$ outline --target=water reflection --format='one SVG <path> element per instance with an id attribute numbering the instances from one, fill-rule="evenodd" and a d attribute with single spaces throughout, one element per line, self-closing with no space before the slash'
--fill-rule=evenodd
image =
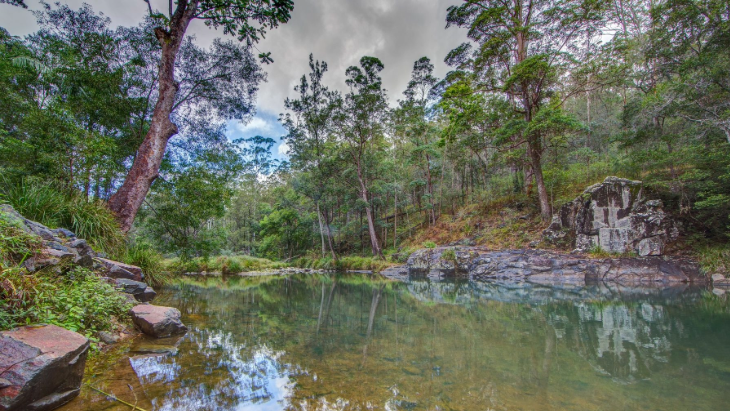
<path id="1" fill-rule="evenodd" d="M 262 279 L 235 279 L 205 284 L 184 283 L 166 290 L 157 303 L 180 307 L 190 331 L 181 341 L 145 342 L 132 347 L 127 356 L 88 382 L 123 396 L 129 379 L 138 387 L 139 405 L 148 410 L 352 410 L 379 409 L 552 410 L 620 409 L 703 410 L 722 409 L 729 399 L 730 357 L 725 349 L 730 341 L 728 306 L 694 289 L 628 289 L 596 284 L 587 287 L 414 280 L 394 283 L 374 276 L 334 276 L 274 277 Z M 126 409 L 86 391 L 65 410 Z"/>

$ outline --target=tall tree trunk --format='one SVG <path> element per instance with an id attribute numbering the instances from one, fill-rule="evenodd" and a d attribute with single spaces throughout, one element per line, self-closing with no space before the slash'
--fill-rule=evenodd
<path id="1" fill-rule="evenodd" d="M 528 146 L 528 150 L 535 180 L 537 187 L 542 219 L 544 221 L 549 221 L 552 216 L 552 212 L 551 205 L 545 185 L 541 166 L 539 142 L 530 140 Z"/>
<path id="2" fill-rule="evenodd" d="M 379 243 L 376 230 L 375 229 L 373 213 L 371 207 L 368 196 L 368 192 L 362 173 L 361 165 L 359 163 L 357 166 L 359 185 L 360 183 L 360 193 L 362 200 L 367 204 L 365 208 L 371 245 L 373 256 L 383 258 L 382 252 Z"/>
<path id="3" fill-rule="evenodd" d="M 426 167 L 427 183 L 427 187 L 429 195 L 430 215 L 431 225 L 435 225 L 436 223 L 435 207 L 434 202 L 434 197 L 432 180 L 432 176 L 430 170 L 430 156 L 426 153 Z"/>
<path id="4" fill-rule="evenodd" d="M 328 244 L 332 257 L 334 261 L 337 261 L 337 257 L 333 246 L 333 240 L 330 228 L 330 221 L 329 216 L 326 209 L 325 208 L 324 215 L 324 220 Z"/>
<path id="5" fill-rule="evenodd" d="M 324 258 L 325 257 L 326 249 L 323 226 L 320 208 L 319 201 L 317 201 L 316 204 L 318 221 L 319 225 L 319 229 L 321 240 L 321 250 L 322 258 Z"/>
<path id="6" fill-rule="evenodd" d="M 397 219 L 398 215 L 397 200 L 397 189 L 394 194 L 394 226 L 393 245 L 394 249 L 397 249 Z"/>
<path id="7" fill-rule="evenodd" d="M 168 140 L 178 132 L 178 128 L 170 119 L 179 85 L 174 78 L 174 71 L 176 58 L 188 25 L 197 7 L 198 1 L 186 1 L 180 0 L 170 21 L 170 32 L 159 27 L 155 29 L 155 35 L 162 47 L 160 62 L 158 72 L 159 94 L 153 113 L 150 127 L 144 140 L 138 150 L 131 168 L 123 184 L 115 194 L 109 199 L 109 207 L 115 214 L 123 232 L 128 232 L 148 192 L 151 185 L 158 176 L 161 163 L 164 155 Z"/>

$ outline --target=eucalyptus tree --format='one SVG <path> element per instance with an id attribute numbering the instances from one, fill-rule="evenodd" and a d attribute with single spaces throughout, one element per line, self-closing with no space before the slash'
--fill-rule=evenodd
<path id="1" fill-rule="evenodd" d="M 240 118 L 251 112 L 253 108 L 249 104 L 240 105 L 235 99 L 234 90 L 235 77 L 226 68 L 232 61 L 223 61 L 208 67 L 204 74 L 210 87 L 196 87 L 186 90 L 181 87 L 181 79 L 176 77 L 181 51 L 186 42 L 186 33 L 190 23 L 195 20 L 200 20 L 210 27 L 223 29 L 224 35 L 232 35 L 245 44 L 247 51 L 264 36 L 267 30 L 275 28 L 289 20 L 293 5 L 293 0 L 171 0 L 167 11 L 153 10 L 150 0 L 144 0 L 148 7 L 147 18 L 154 23 L 148 26 L 148 34 L 155 37 L 159 46 L 155 87 L 157 94 L 145 136 L 138 148 L 131 167 L 123 183 L 109 200 L 109 207 L 116 215 L 122 229 L 125 233 L 130 229 L 135 217 L 159 171 L 169 139 L 180 131 L 172 116 L 180 101 L 180 93 L 183 100 L 190 96 L 199 96 L 198 105 L 207 102 L 207 108 L 226 118 Z M 6 3 L 25 7 L 23 0 L 5 0 Z M 258 56 L 266 63 L 273 61 L 268 53 L 262 53 Z M 227 46 L 222 42 L 218 42 L 219 46 Z M 219 98 L 220 93 L 227 97 Z"/>
<path id="2" fill-rule="evenodd" d="M 406 99 L 399 101 L 399 106 L 393 113 L 394 124 L 397 135 L 405 138 L 413 145 L 411 153 L 425 177 L 428 207 L 429 223 L 434 225 L 436 221 L 434 186 L 432 169 L 432 161 L 438 154 L 436 145 L 439 130 L 432 120 L 431 110 L 435 100 L 435 96 L 431 91 L 438 81 L 433 75 L 434 66 L 427 57 L 422 57 L 414 63 L 411 79 L 403 93 Z"/>
<path id="3" fill-rule="evenodd" d="M 389 109 L 386 96 L 379 73 L 383 70 L 384 66 L 380 60 L 374 57 L 365 56 L 360 59 L 360 66 L 351 66 L 346 71 L 346 83 L 351 90 L 338 103 L 333 119 L 333 127 L 342 146 L 341 150 L 347 160 L 355 170 L 358 194 L 366 213 L 367 222 L 372 254 L 382 258 L 383 254 L 376 230 L 371 194 L 372 185 L 376 177 L 375 166 L 379 160 L 378 155 L 383 153 L 385 126 Z"/>
<path id="4" fill-rule="evenodd" d="M 180 86 L 175 76 L 176 62 L 189 25 L 194 19 L 202 20 L 210 27 L 223 29 L 224 34 L 233 35 L 250 47 L 263 37 L 267 29 L 272 29 L 289 20 L 293 4 L 292 0 L 178 0 L 174 2 L 170 1 L 167 13 L 153 10 L 149 0 L 145 0 L 148 6 L 149 16 L 155 21 L 154 34 L 159 42 L 161 49 L 157 79 L 158 87 L 158 96 L 146 136 L 139 148 L 131 168 L 123 184 L 110 199 L 109 206 L 116 214 L 123 231 L 128 231 L 152 183 L 157 177 L 168 140 L 178 132 L 178 128 L 172 120 L 171 116 L 175 107 Z M 211 106 L 225 116 L 240 115 L 236 110 L 232 110 L 225 99 L 221 101 L 213 100 Z M 267 62 L 271 59 L 266 53 L 259 56 Z"/>
<path id="5" fill-rule="evenodd" d="M 541 158 L 545 148 L 544 135 L 541 128 L 532 124 L 538 118 L 537 114 L 556 94 L 563 93 L 563 98 L 580 91 L 581 84 L 571 83 L 567 90 L 563 83 L 568 73 L 578 65 L 579 61 L 575 56 L 583 45 L 595 38 L 604 21 L 606 2 L 599 0 L 466 0 L 462 5 L 448 7 L 447 26 L 467 27 L 469 38 L 479 45 L 475 48 L 466 42 L 450 52 L 446 61 L 460 71 L 472 74 L 477 80 L 476 92 L 485 93 L 504 93 L 512 104 L 514 110 L 524 118 L 521 125 L 512 124 L 513 136 L 509 144 L 525 146 L 528 167 L 534 177 L 537 188 L 542 218 L 548 221 L 552 211 L 542 172 Z"/>
<path id="6" fill-rule="evenodd" d="M 323 222 L 322 201 L 335 170 L 330 160 L 333 156 L 334 143 L 331 132 L 332 120 L 336 101 L 341 97 L 334 91 L 330 91 L 322 82 L 323 77 L 328 68 L 326 62 L 315 61 L 311 53 L 309 59 L 310 74 L 301 76 L 299 85 L 293 89 L 300 94 L 297 99 L 285 99 L 285 108 L 292 113 L 281 114 L 280 121 L 288 133 L 283 138 L 289 147 L 289 153 L 293 166 L 300 172 L 310 174 L 310 178 L 296 180 L 301 181 L 306 180 L 312 184 L 300 184 L 300 190 L 313 200 L 315 204 L 319 226 L 322 253 L 323 257 L 326 251 L 325 240 L 333 259 L 336 259 L 328 218 Z"/>

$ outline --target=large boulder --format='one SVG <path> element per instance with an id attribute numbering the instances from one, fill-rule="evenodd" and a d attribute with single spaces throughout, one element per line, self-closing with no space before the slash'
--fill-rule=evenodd
<path id="1" fill-rule="evenodd" d="M 185 333 L 188 329 L 180 320 L 181 314 L 179 310 L 171 307 L 167 307 L 143 304 L 133 307 L 130 311 L 134 324 L 145 334 L 158 338 L 168 337 L 177 334 Z"/>
<path id="2" fill-rule="evenodd" d="M 79 394 L 90 340 L 79 334 L 53 325 L 44 326 L 28 326 L 0 333 L 0 411 L 25 410 L 32 411 L 52 410 L 66 403 Z"/>
<path id="3" fill-rule="evenodd" d="M 580 251 L 586 251 L 595 247 L 614 253 L 634 252 L 641 256 L 656 256 L 664 254 L 666 244 L 677 239 L 679 231 L 673 219 L 663 211 L 661 200 L 649 200 L 645 198 L 642 182 L 613 177 L 607 177 L 602 183 L 591 186 L 579 197 L 561 207 L 548 228 L 543 234 L 544 239 L 555 244 L 569 245 Z"/>

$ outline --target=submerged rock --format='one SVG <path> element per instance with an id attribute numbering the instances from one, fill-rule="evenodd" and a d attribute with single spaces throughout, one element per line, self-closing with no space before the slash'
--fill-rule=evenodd
<path id="1" fill-rule="evenodd" d="M 0 333 L 0 411 L 25 410 L 52 410 L 66 403 L 78 395 L 83 375 L 90 340 L 77 333 L 52 325 L 44 326 L 28 326 Z"/>
<path id="2" fill-rule="evenodd" d="M 660 200 L 648 200 L 644 198 L 642 182 L 613 177 L 607 177 L 604 182 L 587 188 L 581 196 L 561 207 L 548 228 L 542 233 L 545 240 L 554 244 L 571 246 L 580 251 L 586 251 L 596 246 L 605 251 L 614 253 L 635 252 L 640 256 L 655 256 L 662 255 L 666 244 L 677 239 L 679 232 L 674 220 L 664 212 Z"/>
<path id="3" fill-rule="evenodd" d="M 157 306 L 143 304 L 133 307 L 130 311 L 134 324 L 145 334 L 158 338 L 168 337 L 177 334 L 185 333 L 188 329 L 180 320 L 181 313 L 177 309 L 170 307 Z"/>

